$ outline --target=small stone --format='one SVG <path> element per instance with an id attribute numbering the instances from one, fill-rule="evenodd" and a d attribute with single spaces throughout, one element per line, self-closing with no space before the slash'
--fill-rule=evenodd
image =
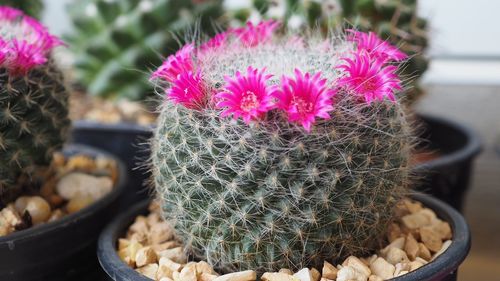
<path id="1" fill-rule="evenodd" d="M 134 232 L 127 235 L 127 237 L 129 240 L 133 240 L 138 242 L 142 244 L 148 244 L 147 233 L 148 232 Z"/>
<path id="2" fill-rule="evenodd" d="M 129 245 L 127 247 L 120 250 L 118 252 L 119 257 L 126 263 L 131 267 L 135 267 L 135 258 L 137 253 L 143 246 L 139 243 L 135 241 L 130 241 Z"/>
<path id="3" fill-rule="evenodd" d="M 64 168 L 65 168 L 66 171 L 71 171 L 78 170 L 87 172 L 91 172 L 95 170 L 96 168 L 95 160 L 85 155 L 76 155 L 69 158 Z"/>
<path id="4" fill-rule="evenodd" d="M 201 262 L 196 263 L 196 271 L 198 275 L 201 275 L 203 273 L 211 274 L 212 275 L 216 275 L 216 273 L 213 269 L 208 263 L 204 261 L 199 261 Z"/>
<path id="5" fill-rule="evenodd" d="M 45 198 L 49 198 L 52 195 L 54 195 L 55 191 L 56 184 L 58 180 L 57 177 L 51 177 L 47 179 L 46 179 L 40 189 L 40 195 Z"/>
<path id="6" fill-rule="evenodd" d="M 293 275 L 294 274 L 293 271 L 289 270 L 291 269 L 285 268 L 283 268 L 279 270 L 279 273 L 284 273 L 289 275 Z"/>
<path id="7" fill-rule="evenodd" d="M 319 281 L 321 277 L 321 273 L 315 268 L 311 268 L 310 273 L 311 271 L 312 280 L 315 281 Z"/>
<path id="8" fill-rule="evenodd" d="M 343 266 L 338 272 L 336 281 L 367 281 L 368 277 L 363 274 L 355 269 L 355 268 L 348 266 Z"/>
<path id="9" fill-rule="evenodd" d="M 400 227 L 399 225 L 395 223 L 391 223 L 388 228 L 387 235 L 387 237 L 388 241 L 392 243 L 395 240 L 402 236 L 402 232 Z"/>
<path id="10" fill-rule="evenodd" d="M 450 246 L 452 242 L 451 240 L 449 240 L 445 241 L 442 245 L 442 246 L 439 251 L 437 251 L 434 255 L 431 260 L 433 260 L 446 251 L 446 249 Z"/>
<path id="11" fill-rule="evenodd" d="M 404 249 L 407 255 L 410 260 L 416 260 L 414 259 L 418 256 L 419 248 L 418 243 L 411 233 L 409 233 L 406 237 L 406 239 Z"/>
<path id="12" fill-rule="evenodd" d="M 403 250 L 396 248 L 390 248 L 385 258 L 386 258 L 387 262 L 391 263 L 391 264 L 395 265 L 398 263 L 402 263 L 409 262 L 409 260 L 406 254 Z"/>
<path id="13" fill-rule="evenodd" d="M 333 281 L 335 280 L 329 279 L 323 277 L 319 280 L 322 281 Z"/>
<path id="14" fill-rule="evenodd" d="M 403 203 L 406 207 L 410 213 L 416 213 L 423 209 L 422 205 L 421 203 L 417 201 L 413 201 L 408 199 L 404 199 L 403 202 Z"/>
<path id="15" fill-rule="evenodd" d="M 298 280 L 291 275 L 281 272 L 274 273 L 266 272 L 261 277 L 261 281 L 295 281 Z"/>
<path id="16" fill-rule="evenodd" d="M 308 268 L 304 268 L 300 270 L 293 275 L 297 280 L 304 281 L 312 281 L 314 280 L 311 272 Z"/>
<path id="17" fill-rule="evenodd" d="M 187 258 L 185 255 L 182 247 L 175 247 L 177 248 L 167 249 L 160 252 L 159 253 L 159 257 L 164 257 L 169 259 L 177 263 L 181 263 L 181 264 L 186 262 Z"/>
<path id="18" fill-rule="evenodd" d="M 420 211 L 416 213 L 404 216 L 401 219 L 403 223 L 404 226 L 412 230 L 413 229 L 421 228 L 422 227 L 430 224 L 431 221 L 428 216 L 427 216 Z"/>
<path id="19" fill-rule="evenodd" d="M 65 213 L 60 209 L 55 209 L 51 214 L 51 215 L 47 221 L 48 222 L 50 222 L 58 220 L 64 217 Z"/>
<path id="20" fill-rule="evenodd" d="M 156 253 L 154 251 L 151 247 L 145 247 L 138 250 L 135 257 L 136 267 L 141 267 L 147 265 L 147 264 L 156 263 L 157 259 Z"/>
<path id="21" fill-rule="evenodd" d="M 218 275 L 209 274 L 205 273 L 202 273 L 202 274 L 198 276 L 198 281 L 211 281 L 215 280 L 218 276 Z"/>
<path id="22" fill-rule="evenodd" d="M 436 233 L 439 235 L 441 240 L 448 240 L 452 238 L 452 233 L 451 228 L 448 222 L 445 222 L 440 220 L 436 220 L 431 226 L 431 227 L 434 231 Z"/>
<path id="23" fill-rule="evenodd" d="M 176 271 L 180 272 L 183 266 L 182 264 L 177 263 L 173 261 L 168 258 L 164 257 L 161 257 L 159 260 L 159 265 L 161 266 L 165 266 L 172 270 L 172 271 Z"/>
<path id="24" fill-rule="evenodd" d="M 179 275 L 180 280 L 185 281 L 197 281 L 196 263 L 189 263 L 182 269 Z"/>
<path id="25" fill-rule="evenodd" d="M 392 248 L 403 249 L 405 244 L 405 237 L 400 237 L 396 239 L 391 243 L 381 250 L 380 251 L 381 255 L 386 256 L 390 249 Z"/>
<path id="26" fill-rule="evenodd" d="M 48 202 L 53 206 L 58 207 L 64 204 L 65 200 L 60 196 L 56 194 L 51 194 L 51 195 L 47 197 Z"/>
<path id="27" fill-rule="evenodd" d="M 418 253 L 418 257 L 423 258 L 421 259 L 427 260 L 427 261 L 431 259 L 431 254 L 428 248 L 422 243 L 418 243 L 419 250 Z"/>
<path id="28" fill-rule="evenodd" d="M 426 264 L 429 262 L 419 257 L 418 256 L 415 260 L 415 261 L 420 262 L 425 265 Z"/>
<path id="29" fill-rule="evenodd" d="M 169 249 L 175 248 L 180 246 L 178 242 L 176 241 L 168 241 L 163 243 L 155 245 L 152 245 L 152 247 L 159 256 L 159 253 L 164 250 Z"/>
<path id="30" fill-rule="evenodd" d="M 404 275 L 408 273 L 409 272 L 405 270 L 400 272 L 395 276 L 398 277 Z"/>
<path id="31" fill-rule="evenodd" d="M 212 280 L 213 281 L 255 281 L 257 277 L 257 275 L 255 271 L 251 270 L 246 270 L 248 271 L 244 271 L 227 274 L 218 277 Z"/>
<path id="32" fill-rule="evenodd" d="M 156 224 L 158 223 L 162 223 L 162 221 L 160 215 L 157 213 L 151 213 L 147 216 L 146 221 L 149 227 L 151 227 Z"/>
<path id="33" fill-rule="evenodd" d="M 147 232 L 149 228 L 147 222 L 147 218 L 143 216 L 137 216 L 134 221 L 129 227 L 129 231 L 135 233 L 145 233 Z"/>
<path id="34" fill-rule="evenodd" d="M 165 222 L 159 222 L 157 223 L 152 225 L 149 232 L 149 239 L 151 243 L 151 244 L 155 245 L 156 244 L 160 244 L 166 241 L 172 240 L 174 236 L 174 231 L 170 224 L 169 224 Z"/>
<path id="35" fill-rule="evenodd" d="M 410 262 L 410 266 L 409 271 L 413 271 L 419 268 L 425 264 L 423 263 L 415 260 L 415 261 Z"/>
<path id="36" fill-rule="evenodd" d="M 154 280 L 155 279 L 158 268 L 158 264 L 154 263 L 153 264 L 149 264 L 142 267 L 136 269 L 136 271 L 145 276 L 149 278 Z"/>
<path id="37" fill-rule="evenodd" d="M 432 227 L 423 227 L 420 229 L 420 233 L 421 239 L 424 244 L 427 248 L 433 252 L 436 252 L 440 250 L 442 246 L 442 241 L 439 234 L 434 231 Z"/>
<path id="38" fill-rule="evenodd" d="M 170 278 L 166 277 L 165 277 L 163 277 L 157 280 L 162 281 L 175 281 Z"/>
<path id="39" fill-rule="evenodd" d="M 70 199 L 66 206 L 66 211 L 70 214 L 74 213 L 90 205 L 95 201 L 92 197 L 84 196 L 79 196 L 74 198 Z"/>
<path id="40" fill-rule="evenodd" d="M 370 275 L 368 279 L 368 281 L 383 281 L 384 279 L 376 275 Z"/>
<path id="41" fill-rule="evenodd" d="M 324 261 L 324 264 L 322 270 L 322 277 L 323 277 L 334 280 L 338 277 L 337 276 L 338 269 L 330 263 L 326 261 Z"/>
<path id="42" fill-rule="evenodd" d="M 79 172 L 73 172 L 66 175 L 60 179 L 56 186 L 56 189 L 59 195 L 65 199 L 68 200 L 81 196 L 90 197 L 96 200 L 100 199 L 111 191 L 113 187 L 113 183 L 110 177 L 98 177 Z"/>
<path id="43" fill-rule="evenodd" d="M 173 273 L 174 271 L 172 269 L 165 265 L 162 265 L 160 264 L 156 274 L 156 280 L 160 280 L 163 278 L 167 278 L 172 279 L 173 277 Z"/>
<path id="44" fill-rule="evenodd" d="M 424 208 L 417 213 L 419 213 L 427 217 L 431 223 L 435 221 L 436 220 L 438 220 L 436 215 L 434 211 L 428 208 Z"/>
<path id="45" fill-rule="evenodd" d="M 343 263 L 342 265 L 345 266 L 349 266 L 354 268 L 359 272 L 366 276 L 367 277 L 371 275 L 371 271 L 368 266 L 364 264 L 361 260 L 354 256 L 349 256 Z"/>
<path id="46" fill-rule="evenodd" d="M 118 240 L 118 250 L 126 249 L 130 244 L 130 241 L 128 239 L 120 238 Z"/>
<path id="47" fill-rule="evenodd" d="M 395 269 L 394 276 L 398 276 L 398 274 L 402 271 L 408 271 L 410 268 L 410 264 L 408 263 L 398 263 L 395 265 Z"/>
<path id="48" fill-rule="evenodd" d="M 2 229 L 2 235 L 0 235 L 0 236 L 4 236 L 11 233 L 15 231 L 16 227 L 23 224 L 23 221 L 19 214 L 13 205 L 9 205 L 1 210 L 0 213 L 0 225 Z"/>
<path id="49" fill-rule="evenodd" d="M 370 268 L 373 274 L 379 276 L 385 280 L 385 279 L 389 279 L 393 277 L 394 275 L 395 270 L 395 266 L 388 262 L 384 259 L 382 257 L 378 257 L 371 265 Z"/>
<path id="50" fill-rule="evenodd" d="M 36 225 L 45 222 L 50 218 L 51 214 L 51 208 L 49 204 L 46 200 L 39 196 L 20 196 L 15 202 L 15 206 L 17 211 L 21 214 L 28 212 L 31 218 L 32 223 Z"/>

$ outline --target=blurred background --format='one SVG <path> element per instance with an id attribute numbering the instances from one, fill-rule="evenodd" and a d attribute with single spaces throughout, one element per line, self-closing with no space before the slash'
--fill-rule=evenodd
<path id="1" fill-rule="evenodd" d="M 425 94 L 415 102 L 415 109 L 419 112 L 446 117 L 463 124 L 468 125 L 479 134 L 483 142 L 483 152 L 476 161 L 473 170 L 470 188 L 466 195 L 463 211 L 472 229 L 472 251 L 460 269 L 459 280 L 500 280 L 500 239 L 498 239 L 500 231 L 500 150 L 499 145 L 500 123 L 500 18 L 497 14 L 500 9 L 500 1 L 482 0 L 469 1 L 463 0 L 420 0 L 418 6 L 418 14 L 427 20 L 428 39 L 429 47 L 425 54 L 430 60 L 429 68 L 420 81 L 420 86 Z M 81 5 L 80 1 L 62 0 L 44 0 L 45 7 L 41 15 L 42 20 L 54 34 L 65 37 L 75 29 L 67 7 Z M 233 0 L 224 2 L 225 8 L 234 10 L 245 9 L 252 6 L 252 0 Z M 84 7 L 79 6 L 81 13 L 88 17 L 96 16 L 100 11 L 94 6 L 88 5 Z M 68 67 L 78 59 L 69 52 L 61 54 L 60 58 L 63 64 Z M 156 1 L 144 0 L 141 7 L 146 10 Z M 260 17 L 251 11 L 246 15 L 250 18 Z M 96 40 L 93 38 L 83 38 L 82 40 Z M 123 66 L 118 60 L 117 67 Z M 376 2 L 394 2 L 381 0 Z M 145 67 L 152 68 L 152 64 Z M 142 75 L 147 75 L 137 70 Z M 110 0 L 103 2 L 115 2 Z"/>

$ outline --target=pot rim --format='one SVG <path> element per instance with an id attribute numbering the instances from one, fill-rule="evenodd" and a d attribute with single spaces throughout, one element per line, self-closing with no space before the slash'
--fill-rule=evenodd
<path id="1" fill-rule="evenodd" d="M 15 246 L 16 241 L 24 240 L 28 240 L 33 237 L 45 235 L 59 228 L 74 224 L 78 224 L 81 220 L 91 216 L 95 213 L 95 210 L 99 210 L 104 208 L 116 199 L 123 191 L 126 185 L 127 179 L 127 174 L 125 166 L 121 160 L 115 156 L 107 152 L 89 146 L 78 144 L 68 144 L 63 147 L 62 151 L 69 151 L 93 156 L 98 155 L 104 155 L 105 157 L 112 158 L 117 164 L 118 171 L 119 175 L 118 180 L 112 191 L 97 201 L 86 207 L 72 214 L 67 215 L 62 218 L 52 222 L 45 223 L 12 233 L 3 237 L 0 237 L 0 245 L 7 244 L 10 248 Z"/>
<path id="2" fill-rule="evenodd" d="M 130 132 L 134 133 L 143 134 L 149 134 L 153 133 L 154 127 L 154 123 L 149 126 L 142 125 L 130 122 L 105 123 L 95 122 L 97 121 L 83 120 L 78 120 L 73 122 L 72 130 L 83 130 L 106 131 Z"/>
<path id="3" fill-rule="evenodd" d="M 437 123 L 448 126 L 464 135 L 466 139 L 465 145 L 459 149 L 448 154 L 442 155 L 435 159 L 421 163 L 415 166 L 414 169 L 418 171 L 421 170 L 431 170 L 449 166 L 451 165 L 455 165 L 454 163 L 467 161 L 478 155 L 482 150 L 482 141 L 478 134 L 469 126 L 445 117 L 435 115 L 418 113 L 417 118 Z"/>
<path id="4" fill-rule="evenodd" d="M 421 193 L 415 192 L 410 197 L 436 212 L 436 215 L 450 224 L 453 234 L 453 238 L 452 242 L 445 252 L 440 255 L 434 260 L 416 270 L 399 277 L 390 279 L 396 281 L 437 280 L 458 269 L 458 267 L 465 259 L 468 254 L 471 245 L 470 230 L 463 216 L 450 206 L 443 202 L 430 196 Z M 138 273 L 122 261 L 117 254 L 116 243 L 119 237 L 117 236 L 134 220 L 136 215 L 145 213 L 150 200 L 145 200 L 136 204 L 126 212 L 121 214 L 108 224 L 99 237 L 97 254 L 99 262 L 106 273 L 116 281 L 116 276 L 126 275 L 130 279 L 123 279 L 121 280 L 150 281 L 150 279 Z"/>

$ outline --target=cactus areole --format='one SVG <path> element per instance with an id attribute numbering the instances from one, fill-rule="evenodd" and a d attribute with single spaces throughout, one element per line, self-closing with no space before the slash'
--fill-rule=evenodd
<path id="1" fill-rule="evenodd" d="M 399 63 L 407 58 L 398 49 L 373 35 L 349 30 L 346 36 L 332 36 L 325 40 L 318 37 L 277 36 L 273 32 L 279 25 L 274 21 L 266 21 L 223 33 L 199 45 L 189 43 L 165 61 L 153 75 L 153 79 L 165 90 L 165 97 L 153 145 L 153 175 L 165 218 L 172 222 L 190 254 L 207 261 L 223 271 L 255 269 L 260 272 L 278 270 L 282 268 L 298 269 L 307 266 L 321 266 L 324 261 L 337 261 L 347 256 L 366 254 L 377 246 L 393 217 L 393 209 L 400 198 L 405 195 L 409 177 L 408 161 L 413 145 L 411 130 L 399 102 L 402 83 L 397 73 Z"/>
<path id="2" fill-rule="evenodd" d="M 64 87 L 62 74 L 50 59 L 50 54 L 53 48 L 63 43 L 53 36 L 37 20 L 25 15 L 21 11 L 10 7 L 0 6 L 0 203 L 7 201 L 20 192 L 18 178 L 24 174 L 29 179 L 36 167 L 49 165 L 53 152 L 61 148 L 70 124 L 68 117 L 68 93 Z"/>

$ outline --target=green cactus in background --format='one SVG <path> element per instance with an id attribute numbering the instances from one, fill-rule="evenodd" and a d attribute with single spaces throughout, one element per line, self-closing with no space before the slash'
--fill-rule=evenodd
<path id="1" fill-rule="evenodd" d="M 178 42 L 184 40 L 185 33 L 199 25 L 203 31 L 213 30 L 214 23 L 222 13 L 220 0 L 195 1 L 189 0 L 82 0 L 71 4 L 68 8 L 75 27 L 74 32 L 65 37 L 76 57 L 76 81 L 87 90 L 89 94 L 112 99 L 125 99 L 142 101 L 149 97 L 153 96 L 154 92 L 145 75 L 154 66 L 161 62 L 158 54 L 167 55 L 177 50 L 179 46 Z"/>
<path id="2" fill-rule="evenodd" d="M 42 1 L 40 0 L 0 0 L 0 6 L 8 6 L 19 9 L 25 12 L 26 14 L 36 18 L 40 18 L 44 6 Z"/>
<path id="3" fill-rule="evenodd" d="M 226 33 L 195 50 L 189 45 L 167 60 L 153 76 L 166 81 L 167 101 L 163 104 L 152 146 L 153 177 L 165 218 L 172 222 L 190 253 L 224 271 L 253 269 L 262 272 L 289 268 L 294 270 L 309 266 L 321 268 L 323 261 L 338 261 L 347 256 L 366 254 L 377 247 L 394 215 L 394 207 L 404 195 L 409 182 L 409 160 L 413 145 L 412 133 L 400 103 L 377 98 L 372 102 L 365 102 L 361 92 L 385 91 L 388 96 L 399 88 L 394 66 L 373 65 L 364 49 L 352 58 L 353 45 L 337 37 L 327 41 L 293 37 L 274 40 L 267 37 L 276 26 L 272 21 Z M 292 117 L 300 119 L 328 103 L 332 98 L 333 103 L 327 119 L 317 120 L 309 133 L 309 121 L 302 121 L 305 131 L 294 123 Z M 357 86 L 344 88 L 342 80 L 349 75 L 340 67 L 346 56 L 359 66 L 360 72 L 369 68 L 375 73 L 365 76 L 352 69 L 350 75 Z M 220 106 L 230 106 L 250 124 L 221 115 Z M 279 103 L 292 100 L 288 120 Z M 277 93 L 275 87 L 289 89 L 290 100 Z M 298 82 L 286 82 L 284 77 L 294 73 Z M 270 95 L 276 106 L 264 104 L 266 95 Z M 259 75 L 251 69 L 260 69 L 274 76 Z M 308 74 L 300 78 L 294 68 Z M 334 98 L 307 95 L 325 95 L 334 93 Z M 326 80 L 319 82 L 318 74 Z"/>
<path id="4" fill-rule="evenodd" d="M 425 19 L 418 16 L 418 0 L 412 0 L 276 0 L 253 0 L 253 7 L 237 9 L 228 11 L 230 17 L 234 19 L 233 24 L 241 24 L 250 19 L 272 18 L 284 21 L 287 28 L 300 30 L 309 27 L 318 27 L 326 32 L 344 25 L 352 25 L 360 30 L 377 32 L 382 38 L 401 48 L 410 58 L 402 68 L 403 75 L 413 79 L 407 90 L 407 102 L 412 103 L 423 93 L 418 84 L 418 78 L 422 76 L 428 67 L 428 59 L 424 53 L 428 45 L 427 31 L 428 27 Z"/>
<path id="5" fill-rule="evenodd" d="M 53 47 L 60 45 L 60 41 L 48 33 L 45 28 L 33 19 L 25 15 L 19 10 L 6 7 L 0 7 L 0 101 L 0 202 L 7 202 L 20 192 L 18 178 L 24 174 L 30 176 L 37 168 L 49 165 L 54 152 L 62 147 L 70 124 L 68 116 L 68 92 L 64 86 L 62 73 L 54 64 L 50 57 L 50 53 Z"/>

